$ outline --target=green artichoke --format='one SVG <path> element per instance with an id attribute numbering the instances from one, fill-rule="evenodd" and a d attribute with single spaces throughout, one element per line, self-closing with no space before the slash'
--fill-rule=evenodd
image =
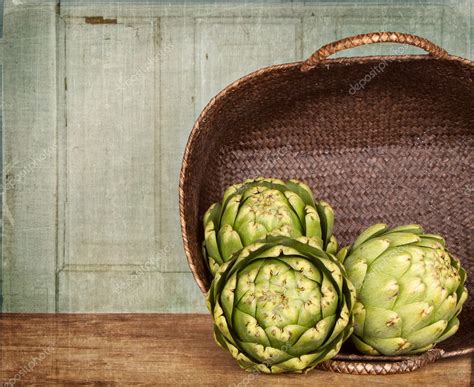
<path id="1" fill-rule="evenodd" d="M 235 252 L 257 240 L 264 238 L 268 235 L 280 235 L 294 237 L 306 236 L 315 238 L 326 251 L 335 253 L 337 249 L 337 243 L 333 234 L 334 214 L 332 208 L 324 201 L 315 202 L 312 192 L 308 186 L 296 180 L 290 180 L 286 182 L 277 179 L 263 178 L 247 180 L 243 183 L 231 186 L 225 191 L 222 203 L 215 203 L 209 208 L 204 217 L 205 240 L 203 244 L 203 254 L 207 259 L 211 271 L 214 275 L 220 265 L 229 260 Z"/>
<path id="2" fill-rule="evenodd" d="M 361 233 L 351 248 L 344 248 L 338 254 L 338 258 L 343 261 L 349 278 L 355 287 L 357 294 L 357 301 L 354 307 L 354 332 L 352 340 L 358 350 L 366 354 L 387 356 L 420 353 L 432 348 L 435 344 L 451 336 L 457 331 L 459 324 L 457 317 L 468 295 L 465 286 L 466 273 L 458 261 L 446 250 L 444 241 L 440 236 L 423 233 L 423 229 L 417 225 L 406 225 L 389 230 L 385 224 L 376 224 Z"/>
<path id="3" fill-rule="evenodd" d="M 345 276 L 344 268 L 335 257 L 324 252 L 313 239 L 305 237 L 294 239 L 282 236 L 270 237 L 245 247 L 231 260 L 221 266 L 212 282 L 207 298 L 208 307 L 214 320 L 214 335 L 217 343 L 232 354 L 241 367 L 249 371 L 271 373 L 308 371 L 318 364 L 336 355 L 342 344 L 352 333 L 352 307 L 355 300 L 355 290 Z"/>

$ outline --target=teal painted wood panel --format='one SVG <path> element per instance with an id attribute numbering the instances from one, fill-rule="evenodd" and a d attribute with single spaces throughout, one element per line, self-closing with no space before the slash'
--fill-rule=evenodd
<path id="1" fill-rule="evenodd" d="M 5 170 L 3 210 L 5 214 L 3 225 L 3 281 L 2 286 L 3 310 L 23 312 L 55 312 L 55 282 L 57 245 L 56 190 L 57 186 L 56 141 L 57 128 L 56 69 L 56 17 L 54 3 L 46 1 L 39 5 L 25 6 L 16 1 L 8 1 L 4 13 L 4 35 L 0 49 L 3 69 L 3 85 L 4 153 Z"/>

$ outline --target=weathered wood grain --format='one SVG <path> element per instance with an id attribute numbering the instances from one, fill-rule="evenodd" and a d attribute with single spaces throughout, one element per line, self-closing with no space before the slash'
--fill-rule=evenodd
<path id="1" fill-rule="evenodd" d="M 142 22 L 96 25 L 68 23 L 66 33 L 66 78 L 67 82 L 66 105 L 67 128 L 66 155 L 67 207 L 64 221 L 66 225 L 66 248 L 64 264 L 101 265 L 142 265 L 155 254 L 155 211 L 154 170 L 160 165 L 155 163 L 155 155 L 159 155 L 159 150 L 155 150 L 154 110 L 158 102 L 153 89 L 153 76 L 159 63 L 154 60 L 154 24 L 144 21 Z"/>
<path id="2" fill-rule="evenodd" d="M 160 72 L 155 75 L 155 88 L 160 97 L 160 102 L 157 125 L 160 129 L 160 135 L 157 139 L 159 166 L 156 170 L 156 191 L 159 195 L 156 211 L 159 212 L 157 231 L 158 248 L 163 249 L 173 246 L 173 254 L 168 254 L 160 259 L 159 272 L 188 272 L 188 267 L 182 246 L 181 233 L 178 218 L 178 185 L 181 157 L 184 153 L 185 146 L 196 116 L 195 105 L 196 98 L 195 61 L 195 18 L 167 17 L 160 19 L 160 44 L 159 57 L 155 59 L 160 62 Z"/>
<path id="3" fill-rule="evenodd" d="M 304 375 L 272 375 L 250 374 L 240 369 L 229 353 L 219 348 L 212 338 L 212 327 L 209 315 L 163 315 L 155 314 L 83 315 L 5 314 L 0 317 L 0 382 L 7 382 L 22 370 L 27 371 L 18 381 L 23 384 L 44 382 L 49 385 L 79 383 L 109 384 L 118 383 L 127 385 L 134 383 L 158 385 L 263 385 L 390 386 L 472 386 L 471 358 L 465 357 L 439 361 L 424 368 L 408 374 L 377 376 L 361 376 L 337 374 L 317 370 Z M 30 362 L 34 367 L 27 369 Z"/>
<path id="4" fill-rule="evenodd" d="M 9 2 L 5 8 L 4 21 L 3 73 L 4 105 L 4 188 L 3 279 L 3 309 L 11 311 L 55 311 L 56 211 L 57 202 L 56 191 L 57 178 L 56 141 L 56 64 L 56 16 L 54 2 L 46 1 L 41 5 L 33 4 L 29 7 L 19 6 Z"/>
<path id="5" fill-rule="evenodd" d="M 297 18 L 272 18 L 266 17 L 232 18 L 198 18 L 196 26 L 196 75 L 198 99 L 196 108 L 199 113 L 211 98 L 227 85 L 239 78 L 262 67 L 278 63 L 295 62 L 301 55 L 301 20 Z"/>

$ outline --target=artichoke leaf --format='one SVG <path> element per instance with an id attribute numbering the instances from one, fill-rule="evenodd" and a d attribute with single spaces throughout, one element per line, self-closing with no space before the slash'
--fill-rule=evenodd
<path id="1" fill-rule="evenodd" d="M 220 229 L 218 233 L 218 241 L 221 248 L 221 254 L 223 261 L 227 261 L 231 258 L 234 253 L 238 251 L 243 247 L 241 239 L 238 233 L 230 225 L 226 225 Z M 214 257 L 214 254 L 209 254 Z"/>
<path id="2" fill-rule="evenodd" d="M 368 339 L 378 339 L 402 337 L 402 321 L 399 315 L 395 311 L 374 307 L 369 307 L 365 305 L 366 314 L 365 319 L 363 337 L 368 340 L 364 340 L 369 343 Z"/>
<path id="3" fill-rule="evenodd" d="M 363 341 L 357 336 L 354 333 L 351 337 L 351 340 L 357 349 L 361 352 L 365 354 L 374 355 L 374 356 L 381 355 L 381 353 L 379 352 L 373 347 Z"/>
<path id="4" fill-rule="evenodd" d="M 357 237 L 352 246 L 353 249 L 355 249 L 360 245 L 365 242 L 382 234 L 388 230 L 388 226 L 386 224 L 378 223 L 380 224 L 375 224 L 371 226 L 365 230 Z"/>
<path id="5" fill-rule="evenodd" d="M 407 340 L 412 343 L 415 348 L 418 348 L 426 346 L 436 342 L 438 338 L 442 335 L 448 325 L 448 321 L 444 320 L 440 320 L 419 330 L 411 333 L 406 336 Z"/>
<path id="6" fill-rule="evenodd" d="M 304 223 L 306 234 L 306 236 L 310 237 L 314 237 L 319 239 L 323 242 L 323 237 L 322 230 L 321 221 L 318 213 L 314 207 L 307 205 L 304 210 L 305 215 L 304 216 Z"/>
<path id="7" fill-rule="evenodd" d="M 453 317 L 448 323 L 444 331 L 441 336 L 440 336 L 436 339 L 436 343 L 440 342 L 450 337 L 456 333 L 459 327 L 459 321 L 457 317 Z"/>
<path id="8" fill-rule="evenodd" d="M 395 233 L 400 232 L 416 234 L 423 234 L 423 229 L 420 225 L 416 224 L 406 224 L 408 225 L 404 225 L 392 228 L 386 233 Z"/>

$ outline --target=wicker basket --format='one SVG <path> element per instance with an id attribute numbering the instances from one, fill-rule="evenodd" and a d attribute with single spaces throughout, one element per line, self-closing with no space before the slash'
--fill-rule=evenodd
<path id="1" fill-rule="evenodd" d="M 232 83 L 211 100 L 195 122 L 185 151 L 180 178 L 180 217 L 185 250 L 191 270 L 201 290 L 206 293 L 211 278 L 201 252 L 203 233 L 202 216 L 210 204 L 220 199 L 225 187 L 248 178 L 262 176 L 286 179 L 297 178 L 309 184 L 317 197 L 329 201 L 336 212 L 335 232 L 342 244 L 348 243 L 365 227 L 380 221 L 393 225 L 416 222 L 423 225 L 427 231 L 444 235 L 452 252 L 460 258 L 472 277 L 474 262 L 472 255 L 473 197 L 474 184 L 472 176 L 473 154 L 474 100 L 473 78 L 474 62 L 447 54 L 444 50 L 423 38 L 407 34 L 384 32 L 354 36 L 322 47 L 306 61 L 272 66 L 258 70 Z M 322 369 L 359 374 L 385 374 L 411 371 L 439 358 L 474 352 L 474 297 L 471 296 L 461 315 L 461 328 L 455 336 L 420 356 L 405 356 L 394 358 L 353 355 L 348 347 L 335 358 L 321 365 Z M 330 54 L 360 45 L 383 42 L 402 43 L 420 47 L 430 55 L 377 56 L 328 59 Z M 474 295 L 472 279 L 467 285 Z"/>

